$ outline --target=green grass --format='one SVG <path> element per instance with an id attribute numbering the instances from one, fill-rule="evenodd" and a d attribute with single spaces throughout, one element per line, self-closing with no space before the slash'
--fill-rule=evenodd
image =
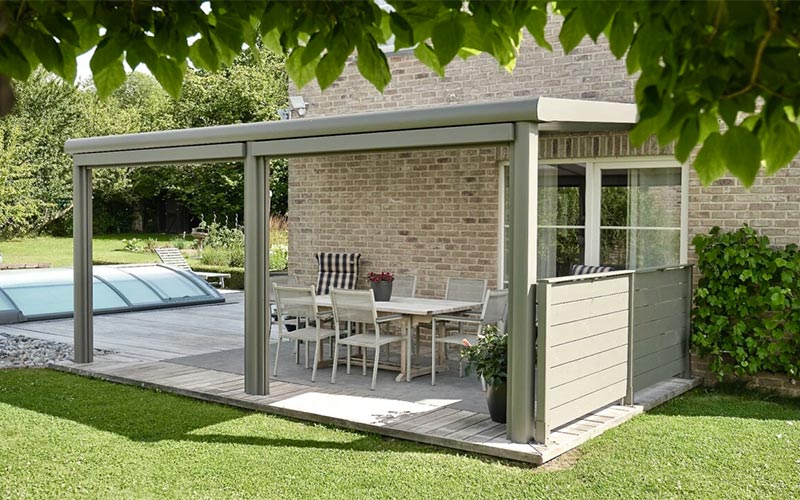
<path id="1" fill-rule="evenodd" d="M 0 371 L 0 497 L 5 498 L 435 498 L 549 498 L 606 499 L 693 498 L 800 498 L 800 401 L 773 399 L 755 393 L 722 393 L 697 390 L 590 441 L 560 464 L 535 470 L 483 458 L 458 454 L 420 445 L 288 420 L 127 386 L 117 385 L 47 370 Z"/>
<path id="2" fill-rule="evenodd" d="M 10 264 L 45 262 L 51 263 L 55 267 L 65 267 L 72 266 L 73 258 L 73 245 L 72 238 L 62 237 L 43 236 L 31 238 L 22 238 L 5 241 L 0 241 L 0 252 L 3 256 L 3 263 Z M 122 264 L 133 263 L 148 263 L 157 262 L 158 258 L 154 253 L 146 252 L 139 253 L 125 251 L 122 239 L 137 238 L 141 241 L 151 237 L 159 241 L 168 242 L 176 237 L 172 235 L 131 233 L 95 236 L 93 240 L 93 260 L 101 262 Z"/>

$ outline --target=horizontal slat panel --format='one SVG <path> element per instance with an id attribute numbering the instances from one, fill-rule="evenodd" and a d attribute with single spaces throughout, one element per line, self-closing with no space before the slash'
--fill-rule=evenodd
<path id="1" fill-rule="evenodd" d="M 634 310 L 634 326 L 640 325 L 649 322 L 676 315 L 687 314 L 690 312 L 690 304 L 688 299 L 677 299 L 672 301 L 662 303 L 655 306 L 642 307 Z"/>
<path id="2" fill-rule="evenodd" d="M 624 345 L 627 345 L 627 339 L 628 335 L 627 328 L 617 330 L 555 347 L 550 348 L 547 357 L 547 366 L 550 368 L 593 355 L 596 353 Z"/>
<path id="3" fill-rule="evenodd" d="M 580 399 L 550 410 L 550 425 L 552 429 L 577 419 L 597 409 L 617 401 L 625 396 L 627 383 L 623 380 L 601 390 L 592 393 Z"/>
<path id="4" fill-rule="evenodd" d="M 651 336 L 643 340 L 633 342 L 633 356 L 634 360 L 638 359 L 643 357 L 663 350 L 671 346 L 678 345 L 685 346 L 688 340 L 686 333 L 683 329 L 675 329 L 673 330 L 663 330 L 656 335 Z"/>
<path id="5" fill-rule="evenodd" d="M 634 377 L 648 371 L 658 368 L 660 366 L 667 365 L 675 361 L 683 358 L 687 353 L 686 344 L 674 344 L 663 349 L 646 355 L 634 360 L 633 366 L 634 370 Z M 674 375 L 670 373 L 670 377 Z"/>
<path id="6" fill-rule="evenodd" d="M 550 302 L 552 306 L 563 302 L 572 302 L 605 295 L 610 295 L 629 291 L 629 275 L 624 276 L 604 279 L 573 282 L 560 283 L 552 285 L 550 291 Z"/>
<path id="7" fill-rule="evenodd" d="M 592 318 L 570 323 L 561 324 L 553 326 L 548 330 L 549 342 L 551 346 L 556 346 L 564 343 L 571 342 L 628 326 L 629 315 L 627 310 L 623 310 L 597 318 Z"/>
<path id="8" fill-rule="evenodd" d="M 609 366 L 593 375 L 588 377 L 575 380 L 551 389 L 550 396 L 548 402 L 552 409 L 585 397 L 627 377 L 627 362 L 623 359 L 619 364 Z"/>
<path id="9" fill-rule="evenodd" d="M 690 292 L 690 288 L 688 284 L 677 283 L 673 283 L 661 287 L 634 291 L 634 308 L 657 304 L 677 299 L 688 297 Z"/>
<path id="10" fill-rule="evenodd" d="M 634 377 L 633 383 L 634 387 L 634 392 L 675 376 L 682 374 L 688 362 L 685 358 L 682 358 L 661 366 L 655 369 L 642 373 Z"/>
<path id="11" fill-rule="evenodd" d="M 684 313 L 672 315 L 646 323 L 641 323 L 637 324 L 634 317 L 634 322 L 632 336 L 634 344 L 654 336 L 660 335 L 664 332 L 677 330 L 688 336 L 687 326 L 688 326 L 688 316 Z"/>
<path id="12" fill-rule="evenodd" d="M 547 383 L 550 388 L 554 388 L 561 385 L 601 371 L 606 368 L 627 361 L 627 346 L 623 345 L 606 351 L 600 352 L 590 357 L 574 361 L 551 368 L 548 373 L 547 378 Z"/>
<path id="13" fill-rule="evenodd" d="M 74 164 L 80 166 L 90 166 L 115 167 L 187 163 L 212 163 L 227 160 L 233 161 L 243 159 L 245 154 L 245 146 L 241 142 L 231 144 L 224 144 L 180 147 L 156 149 L 134 150 L 115 152 L 88 153 L 74 155 Z"/>
<path id="14" fill-rule="evenodd" d="M 628 292 L 614 295 L 600 296 L 592 299 L 588 299 L 575 302 L 562 303 L 557 305 L 553 305 L 549 308 L 547 319 L 551 327 L 562 324 L 572 323 L 583 320 L 603 316 L 620 311 L 627 311 L 629 307 Z"/>
<path id="15" fill-rule="evenodd" d="M 676 269 L 664 271 L 642 272 L 637 272 L 634 279 L 635 289 L 645 289 L 657 287 L 665 283 L 685 283 L 690 281 L 690 268 L 684 269 Z"/>

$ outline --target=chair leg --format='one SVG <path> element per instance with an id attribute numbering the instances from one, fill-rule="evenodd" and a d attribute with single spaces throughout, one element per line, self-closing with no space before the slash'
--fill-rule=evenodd
<path id="1" fill-rule="evenodd" d="M 335 341 L 334 348 L 332 354 L 333 361 L 332 370 L 331 383 L 335 383 L 338 363 L 338 358 L 339 348 L 338 341 Z"/>
<path id="2" fill-rule="evenodd" d="M 420 353 L 421 328 L 420 324 L 417 324 L 416 329 L 416 334 L 415 353 L 418 357 Z"/>
<path id="3" fill-rule="evenodd" d="M 436 357 L 437 353 L 436 344 L 436 323 L 435 319 L 432 320 L 431 355 L 431 383 L 433 387 L 435 385 L 436 375 Z"/>
<path id="4" fill-rule="evenodd" d="M 282 339 L 279 334 L 278 340 L 275 351 L 275 358 L 273 370 L 273 377 L 277 377 L 278 364 L 280 347 L 282 342 Z"/>
<path id="5" fill-rule="evenodd" d="M 347 359 L 347 374 L 350 375 L 351 371 L 351 347 L 348 343 L 346 351 Z"/>
<path id="6" fill-rule="evenodd" d="M 309 342 L 310 341 L 304 340 L 305 352 L 305 368 L 308 369 L 309 367 L 309 351 L 310 347 Z"/>
<path id="7" fill-rule="evenodd" d="M 318 364 L 321 352 L 322 340 L 318 338 L 316 342 L 313 362 L 312 374 L 311 381 L 315 382 Z"/>
<path id="8" fill-rule="evenodd" d="M 375 390 L 377 379 L 379 361 L 380 353 L 380 347 L 376 345 L 375 348 L 375 352 L 373 372 L 371 387 L 371 390 Z M 365 352 L 364 359 L 364 366 L 366 366 L 366 347 L 363 352 Z"/>
<path id="9" fill-rule="evenodd" d="M 362 376 L 366 376 L 367 365 L 366 367 L 367 357 L 367 348 L 363 346 L 362 351 Z M 377 350 L 381 349 L 378 347 L 376 347 L 376 351 Z"/>

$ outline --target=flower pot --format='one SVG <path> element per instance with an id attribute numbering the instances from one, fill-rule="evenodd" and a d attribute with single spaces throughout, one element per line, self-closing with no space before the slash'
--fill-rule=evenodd
<path id="1" fill-rule="evenodd" d="M 392 288 L 392 281 L 380 281 L 378 282 L 370 282 L 371 287 L 373 291 L 375 301 L 389 301 L 391 296 Z"/>
<path id="2" fill-rule="evenodd" d="M 506 391 L 507 387 L 505 383 L 499 386 L 488 386 L 486 398 L 491 420 L 498 423 L 506 423 L 506 409 L 507 395 Z"/>

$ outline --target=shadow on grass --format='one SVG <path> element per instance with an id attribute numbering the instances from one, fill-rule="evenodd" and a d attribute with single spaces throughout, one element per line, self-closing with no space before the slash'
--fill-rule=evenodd
<path id="1" fill-rule="evenodd" d="M 748 389 L 739 384 L 725 383 L 713 388 L 698 388 L 648 412 L 652 414 L 670 416 L 699 416 L 722 417 L 764 420 L 800 420 L 800 398 L 794 398 L 784 397 L 768 391 Z"/>
<path id="2" fill-rule="evenodd" d="M 214 425 L 246 417 L 253 412 L 211 403 L 196 401 L 184 397 L 82 377 L 46 369 L 23 369 L 19 370 L 0 370 L 0 403 L 71 421 L 142 442 L 153 442 L 168 440 L 205 443 L 328 449 L 343 449 L 359 451 L 407 451 L 427 453 L 442 453 L 446 451 L 427 446 L 385 439 L 378 436 L 367 434 L 346 442 L 307 439 L 276 438 L 257 436 L 214 434 L 193 434 L 193 432 Z"/>

